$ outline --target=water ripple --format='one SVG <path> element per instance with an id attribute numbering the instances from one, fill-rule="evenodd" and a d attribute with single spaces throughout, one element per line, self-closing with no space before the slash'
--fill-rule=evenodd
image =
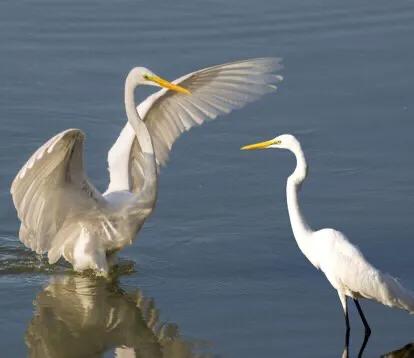
<path id="1" fill-rule="evenodd" d="M 56 265 L 49 265 L 46 257 L 42 255 L 38 255 L 25 247 L 19 242 L 17 238 L 4 236 L 0 236 L 0 275 L 30 273 L 44 273 L 48 274 L 64 272 L 70 269 L 68 265 L 63 263 L 60 263 Z"/>
<path id="2" fill-rule="evenodd" d="M 75 273 L 70 264 L 63 260 L 60 260 L 57 264 L 49 265 L 46 255 L 39 255 L 29 249 L 24 247 L 16 237 L 0 236 L 0 275 L 20 274 L 35 273 L 50 274 L 67 273 L 65 274 Z M 135 272 L 134 265 L 136 264 L 132 261 L 123 259 L 119 259 L 119 263 L 114 268 L 111 274 L 117 277 L 123 275 L 127 275 Z M 94 276 L 93 272 L 85 272 L 83 276 Z"/>

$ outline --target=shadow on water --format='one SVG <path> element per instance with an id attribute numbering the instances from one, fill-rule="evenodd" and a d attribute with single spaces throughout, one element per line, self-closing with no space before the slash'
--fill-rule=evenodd
<path id="1" fill-rule="evenodd" d="M 152 299 L 144 297 L 140 290 L 132 292 L 126 292 L 120 288 L 117 282 L 109 282 L 103 279 L 74 275 L 56 275 L 51 278 L 48 285 L 37 296 L 34 302 L 35 308 L 34 316 L 28 326 L 25 339 L 29 352 L 29 356 L 42 358 L 55 357 L 142 357 L 155 358 L 168 357 L 173 358 L 208 357 L 204 354 L 194 352 L 197 348 L 196 344 L 185 340 L 180 336 L 177 326 L 173 324 L 160 322 L 158 311 Z"/>

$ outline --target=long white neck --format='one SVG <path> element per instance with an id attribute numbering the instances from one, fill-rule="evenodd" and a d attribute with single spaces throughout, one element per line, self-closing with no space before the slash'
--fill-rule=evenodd
<path id="1" fill-rule="evenodd" d="M 154 152 L 151 137 L 146 126 L 140 117 L 136 108 L 135 100 L 134 95 L 135 90 L 138 86 L 134 82 L 131 76 L 128 76 L 125 83 L 125 87 L 124 98 L 125 106 L 127 117 L 129 124 L 133 127 L 136 136 L 142 149 L 143 153 L 154 154 Z"/>
<path id="2" fill-rule="evenodd" d="M 145 181 L 144 182 L 144 186 L 141 191 L 150 195 L 149 199 L 155 202 L 157 189 L 157 166 L 151 137 L 145 124 L 140 117 L 136 107 L 134 95 L 135 90 L 138 86 L 134 81 L 132 76 L 129 75 L 126 80 L 125 85 L 125 97 L 124 97 L 126 113 L 127 114 L 128 122 L 134 130 L 137 139 L 141 148 L 144 158 L 143 168 Z"/>
<path id="3" fill-rule="evenodd" d="M 297 162 L 295 170 L 288 179 L 286 189 L 288 212 L 293 233 L 299 247 L 303 253 L 307 256 L 308 249 L 310 242 L 309 242 L 312 231 L 304 218 L 299 205 L 298 194 L 300 190 L 301 186 L 307 175 L 307 165 L 305 157 L 300 145 L 298 141 L 290 150 L 294 153 Z"/>

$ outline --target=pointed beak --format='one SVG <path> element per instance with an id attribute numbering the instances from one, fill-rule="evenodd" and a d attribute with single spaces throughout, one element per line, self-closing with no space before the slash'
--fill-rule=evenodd
<path id="1" fill-rule="evenodd" d="M 247 145 L 242 147 L 241 150 L 252 150 L 265 149 L 274 144 L 279 144 L 280 142 L 280 141 L 272 139 L 272 140 L 265 141 L 253 144 Z"/>
<path id="2" fill-rule="evenodd" d="M 154 76 L 156 75 L 152 76 L 148 76 L 148 80 L 154 82 L 160 86 L 180 93 L 187 94 L 191 94 L 191 92 L 183 87 L 174 84 L 158 76 Z"/>

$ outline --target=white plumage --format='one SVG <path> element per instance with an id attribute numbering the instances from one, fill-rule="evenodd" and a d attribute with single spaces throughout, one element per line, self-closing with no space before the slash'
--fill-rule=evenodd
<path id="1" fill-rule="evenodd" d="M 271 140 L 243 147 L 244 150 L 278 148 L 290 150 L 296 157 L 297 164 L 294 171 L 287 181 L 286 191 L 289 216 L 293 233 L 299 247 L 302 252 L 315 267 L 323 272 L 333 287 L 337 290 L 345 315 L 347 328 L 346 345 L 349 340 L 349 325 L 347 303 L 347 297 L 353 298 L 366 330 L 366 338 L 370 333 L 370 329 L 358 302 L 359 298 L 371 299 L 387 306 L 399 308 L 414 314 L 414 293 L 404 287 L 394 278 L 388 274 L 382 272 L 369 263 L 358 248 L 349 242 L 344 234 L 336 230 L 328 228 L 316 231 L 312 230 L 304 218 L 299 206 L 298 193 L 308 173 L 307 163 L 299 141 L 293 135 L 281 135 Z M 365 340 L 361 352 L 365 346 Z"/>
<path id="2" fill-rule="evenodd" d="M 369 263 L 358 248 L 349 242 L 344 234 L 334 229 L 322 229 L 311 234 L 310 240 L 315 241 L 312 250 L 316 253 L 318 264 L 317 268 L 324 272 L 327 278 L 340 295 L 344 295 L 353 298 L 364 298 L 373 300 L 388 306 L 403 309 L 414 314 L 414 293 L 406 289 L 394 278 L 388 274 L 382 272 Z"/>
<path id="3" fill-rule="evenodd" d="M 134 240 L 137 233 L 153 210 L 157 196 L 157 181 L 159 166 L 165 164 L 172 146 L 180 134 L 194 126 L 243 106 L 274 90 L 281 78 L 273 73 L 280 68 L 280 59 L 262 58 L 235 62 L 203 69 L 184 76 L 171 83 L 157 76 L 146 68 L 138 67 L 131 70 L 125 82 L 125 105 L 128 121 L 108 155 L 110 182 L 106 192 L 102 195 L 88 179 L 83 165 L 83 132 L 78 129 L 69 129 L 56 135 L 37 150 L 19 172 L 12 183 L 11 192 L 21 225 L 19 235 L 22 242 L 28 247 L 40 254 L 48 252 L 49 263 L 54 263 L 62 256 L 74 266 L 75 270 L 81 271 L 89 268 L 106 275 L 117 251 Z M 134 95 L 135 88 L 140 85 L 156 85 L 164 88 L 150 96 L 136 108 Z"/>
<path id="4" fill-rule="evenodd" d="M 276 90 L 276 84 L 282 80 L 281 76 L 273 73 L 281 68 L 280 59 L 270 58 L 257 59 L 241 61 L 215 66 L 197 71 L 181 77 L 173 82 L 189 90 L 191 95 L 187 96 L 163 89 L 151 95 L 137 106 L 139 116 L 144 120 L 151 137 L 158 165 L 165 165 L 174 142 L 180 135 L 195 126 L 199 126 L 206 121 L 215 119 L 219 115 L 226 114 L 256 100 L 265 94 Z M 140 187 L 142 179 L 142 171 L 139 164 L 140 149 L 133 129 L 130 123 L 126 123 L 118 138 L 108 153 L 108 167 L 110 175 L 110 183 L 106 193 Z M 132 171 L 135 175 L 128 175 L 128 170 Z"/>

